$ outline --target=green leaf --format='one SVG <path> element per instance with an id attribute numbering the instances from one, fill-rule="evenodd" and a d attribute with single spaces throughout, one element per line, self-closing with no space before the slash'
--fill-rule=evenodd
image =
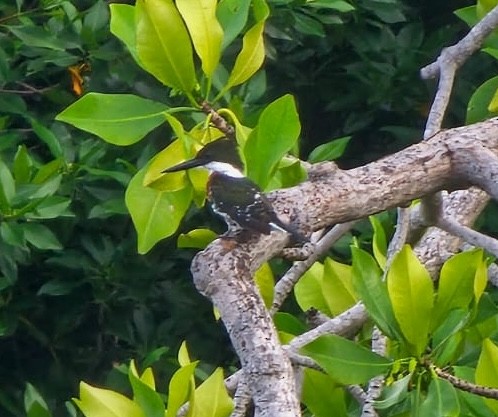
<path id="1" fill-rule="evenodd" d="M 0 159 L 0 210 L 5 210 L 10 208 L 11 204 L 16 192 L 14 179 L 7 165 Z"/>
<path id="2" fill-rule="evenodd" d="M 77 287 L 81 285 L 82 283 L 78 281 L 69 281 L 59 278 L 55 278 L 43 284 L 38 291 L 36 295 L 42 295 L 57 296 L 66 295 L 73 291 Z"/>
<path id="3" fill-rule="evenodd" d="M 177 411 L 185 402 L 193 399 L 195 386 L 194 387 L 193 374 L 198 362 L 192 362 L 176 371 L 172 377 L 169 384 L 168 401 L 166 417 L 176 417 Z"/>
<path id="4" fill-rule="evenodd" d="M 385 270 L 387 259 L 386 260 L 387 253 L 387 242 L 385 232 L 380 221 L 374 216 L 369 216 L 369 219 L 374 231 L 372 243 L 372 247 L 375 258 L 381 268 Z"/>
<path id="5" fill-rule="evenodd" d="M 63 51 L 70 48 L 79 47 L 79 44 L 74 42 L 70 42 L 66 39 L 59 38 L 46 30 L 41 26 L 29 26 L 8 26 L 8 29 L 16 36 L 23 41 L 23 45 L 34 47 L 46 48 L 58 51 Z"/>
<path id="6" fill-rule="evenodd" d="M 431 319 L 433 308 L 433 301 L 434 293 L 432 281 L 428 272 L 420 262 L 413 252 L 409 245 L 405 245 L 401 251 L 394 258 L 387 276 L 387 286 L 394 313 L 405 338 L 415 349 L 415 355 L 420 356 L 425 349 L 427 344 Z"/>
<path id="7" fill-rule="evenodd" d="M 13 172 L 16 184 L 21 184 L 29 182 L 31 177 L 31 173 L 33 162 L 25 145 L 19 145 L 16 154 L 14 158 Z"/>
<path id="8" fill-rule="evenodd" d="M 265 188 L 283 156 L 295 146 L 300 133 L 301 127 L 294 99 L 291 95 L 285 95 L 267 106 L 260 116 L 257 126 L 250 134 L 244 148 L 244 154 L 246 163 L 247 175 L 261 187 Z"/>
<path id="9" fill-rule="evenodd" d="M 146 417 L 165 417 L 165 408 L 164 403 L 160 395 L 150 386 L 144 382 L 131 372 L 131 366 L 128 375 L 133 391 L 133 396 L 134 400 L 140 407 Z"/>
<path id="10" fill-rule="evenodd" d="M 294 294 L 299 307 L 304 311 L 314 308 L 327 315 L 332 317 L 332 313 L 324 296 L 322 282 L 323 284 L 323 275 L 324 267 L 320 262 L 315 262 L 303 275 L 299 280 L 294 287 Z"/>
<path id="11" fill-rule="evenodd" d="M 318 146 L 309 154 L 308 161 L 311 163 L 315 163 L 325 161 L 331 161 L 336 159 L 340 157 L 344 153 L 345 149 L 351 138 L 351 136 L 347 136 L 335 139 L 330 142 Z"/>
<path id="12" fill-rule="evenodd" d="M 74 401 L 86 417 L 95 417 L 99 416 L 106 417 L 146 417 L 140 408 L 136 403 L 119 393 L 109 390 L 94 387 L 82 382 L 80 384 L 80 399 L 73 398 Z"/>
<path id="13" fill-rule="evenodd" d="M 221 26 L 216 17 L 216 12 L 217 0 L 176 0 L 176 6 L 184 20 L 190 34 L 194 48 L 202 63 L 202 68 L 207 77 L 210 79 L 220 60 L 223 36 L 223 31 Z"/>
<path id="14" fill-rule="evenodd" d="M 37 248 L 43 250 L 59 250 L 63 248 L 61 244 L 55 235 L 47 226 L 37 223 L 24 223 L 22 226 L 24 235 L 27 241 Z"/>
<path id="15" fill-rule="evenodd" d="M 3 221 L 0 224 L 0 236 L 2 241 L 12 246 L 25 248 L 26 242 L 24 235 L 24 232 L 21 224 L 13 222 Z"/>
<path id="16" fill-rule="evenodd" d="M 251 0 L 221 0 L 218 5 L 216 13 L 217 18 L 223 28 L 224 34 L 222 45 L 222 49 L 232 43 L 241 32 L 246 24 L 248 19 L 249 9 L 251 4 Z"/>
<path id="17" fill-rule="evenodd" d="M 165 121 L 164 113 L 168 107 L 164 104 L 145 99 L 134 95 L 124 94 L 110 94 L 88 93 L 57 115 L 56 119 L 73 125 L 78 128 L 97 135 L 109 143 L 123 146 L 130 145 L 140 140 L 150 131 Z"/>
<path id="18" fill-rule="evenodd" d="M 363 384 L 373 377 L 386 373 L 392 365 L 392 361 L 376 354 L 365 348 L 351 341 L 335 335 L 320 336 L 320 338 L 302 348 L 301 352 L 315 360 L 327 373 L 334 380 L 342 384 Z"/>
<path id="19" fill-rule="evenodd" d="M 233 402 L 226 389 L 224 382 L 223 369 L 218 367 L 196 390 L 195 393 L 194 410 L 192 416 L 195 417 L 229 417 L 233 409 Z"/>
<path id="20" fill-rule="evenodd" d="M 475 378 L 477 384 L 493 388 L 498 388 L 498 347 L 489 339 L 485 339 L 482 344 L 482 349 L 476 369 Z M 496 414 L 498 414 L 498 400 L 484 399 L 489 408 Z"/>
<path id="21" fill-rule="evenodd" d="M 353 285 L 352 268 L 348 265 L 337 262 L 330 258 L 326 258 L 324 262 L 323 285 L 323 294 L 326 302 L 332 315 L 335 316 L 345 311 L 356 303 L 356 298 Z"/>
<path id="22" fill-rule="evenodd" d="M 344 391 L 340 386 L 338 388 L 331 377 L 316 370 L 307 368 L 304 371 L 302 386 L 302 401 L 315 417 L 331 417 L 332 409 L 334 417 L 348 417 Z"/>
<path id="23" fill-rule="evenodd" d="M 261 267 L 255 272 L 254 279 L 257 286 L 261 296 L 267 308 L 270 308 L 273 302 L 274 290 L 275 279 L 271 268 L 269 264 L 266 262 L 261 265 Z"/>
<path id="24" fill-rule="evenodd" d="M 243 83 L 251 77 L 262 65 L 264 60 L 265 52 L 263 37 L 264 25 L 269 13 L 269 9 L 265 1 L 260 1 L 259 6 L 261 10 L 259 18 L 256 24 L 247 31 L 243 38 L 243 45 L 241 50 L 237 57 L 233 68 L 228 79 L 227 83 L 220 93 L 220 96 L 232 87 Z"/>
<path id="25" fill-rule="evenodd" d="M 144 186 L 151 186 L 161 191 L 174 191 L 182 189 L 188 184 L 186 172 L 184 171 L 165 174 L 163 171 L 167 168 L 175 165 L 187 159 L 191 155 L 186 155 L 182 141 L 180 139 L 176 139 L 164 149 L 154 156 L 148 165 L 148 167 L 144 177 Z"/>
<path id="26" fill-rule="evenodd" d="M 181 234 L 178 236 L 177 245 L 178 248 L 190 248 L 203 249 L 217 237 L 217 234 L 213 231 L 209 229 L 195 229 L 185 234 Z"/>
<path id="27" fill-rule="evenodd" d="M 385 284 L 382 280 L 382 272 L 373 258 L 366 252 L 356 247 L 352 247 L 353 268 L 352 270 L 354 287 L 357 295 L 361 298 L 369 314 L 373 319 L 379 328 L 390 338 L 402 341 L 403 337 L 395 318 L 393 310 Z"/>
<path id="28" fill-rule="evenodd" d="M 48 408 L 47 404 L 43 398 L 33 385 L 26 383 L 26 389 L 24 393 L 24 406 L 28 417 L 51 417 L 52 415 Z"/>
<path id="29" fill-rule="evenodd" d="M 436 329 L 445 319 L 452 309 L 467 309 L 470 303 L 475 297 L 474 287 L 476 284 L 476 274 L 480 283 L 478 288 L 482 288 L 482 278 L 483 254 L 482 250 L 473 250 L 471 251 L 463 252 L 453 256 L 445 262 L 441 270 L 439 280 L 437 296 L 434 308 L 434 312 L 432 320 L 432 328 Z"/>
<path id="30" fill-rule="evenodd" d="M 144 177 L 147 167 L 145 167 L 138 172 L 131 180 L 126 191 L 125 200 L 127 206 L 138 234 L 138 249 L 139 253 L 143 254 L 147 252 L 159 241 L 175 233 L 192 200 L 192 189 L 190 186 L 180 190 L 172 192 L 162 192 L 149 187 L 144 187 L 143 184 Z"/>
<path id="31" fill-rule="evenodd" d="M 427 396 L 420 406 L 419 413 L 420 416 L 429 417 L 456 417 L 460 416 L 460 406 L 456 391 L 452 384 L 445 380 L 438 378 L 433 378 L 429 386 Z"/>
<path id="32" fill-rule="evenodd" d="M 125 4 L 113 3 L 109 5 L 111 11 L 110 32 L 113 34 L 124 43 L 130 53 L 138 65 L 142 66 L 138 56 L 136 42 L 135 19 L 135 7 L 131 5 Z"/>
<path id="33" fill-rule="evenodd" d="M 466 119 L 466 124 L 471 124 L 496 116 L 497 112 L 490 112 L 488 107 L 494 95 L 498 88 L 498 77 L 493 77 L 478 87 L 473 94 L 468 103 Z"/>
<path id="34" fill-rule="evenodd" d="M 384 410 L 402 402 L 407 396 L 410 385 L 411 380 L 413 375 L 411 373 L 396 381 L 389 386 L 385 387 L 382 393 L 382 397 L 374 402 L 376 410 Z"/>
<path id="35" fill-rule="evenodd" d="M 196 82 L 192 46 L 187 30 L 179 13 L 172 0 L 138 0 L 136 4 L 136 40 L 138 55 L 143 67 L 164 84 L 189 94 L 194 89 Z"/>
<path id="36" fill-rule="evenodd" d="M 336 10 L 340 12 L 345 13 L 350 12 L 355 10 L 355 7 L 347 2 L 342 0 L 309 0 L 304 4 L 308 7 L 320 8 Z"/>

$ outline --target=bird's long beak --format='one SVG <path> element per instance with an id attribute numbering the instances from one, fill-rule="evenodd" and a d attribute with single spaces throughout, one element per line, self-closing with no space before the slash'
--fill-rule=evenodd
<path id="1" fill-rule="evenodd" d="M 191 159 L 166 169 L 161 172 L 166 173 L 171 173 L 189 169 L 201 166 L 205 164 L 205 161 L 204 161 L 200 159 Z"/>

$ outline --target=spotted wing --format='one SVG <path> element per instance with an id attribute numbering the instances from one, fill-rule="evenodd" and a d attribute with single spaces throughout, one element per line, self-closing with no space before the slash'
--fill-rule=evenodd
<path id="1" fill-rule="evenodd" d="M 267 234 L 271 232 L 272 228 L 271 224 L 276 222 L 281 223 L 274 212 L 270 203 L 261 191 L 258 186 L 246 178 L 234 178 L 215 173 L 210 178 L 208 197 L 215 212 L 224 217 L 230 224 L 230 220 L 238 224 L 241 228 L 254 230 L 260 233 Z"/>

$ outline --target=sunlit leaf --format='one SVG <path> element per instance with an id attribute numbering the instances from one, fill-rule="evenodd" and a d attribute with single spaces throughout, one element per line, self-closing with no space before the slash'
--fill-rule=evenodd
<path id="1" fill-rule="evenodd" d="M 229 417 L 233 409 L 233 402 L 226 389 L 224 382 L 223 369 L 218 367 L 195 391 L 195 397 L 193 417 Z"/>
<path id="2" fill-rule="evenodd" d="M 483 386 L 494 388 L 498 388 L 498 347 L 489 339 L 485 339 L 482 344 L 482 349 L 476 369 L 475 376 L 476 383 Z M 486 404 L 498 415 L 498 400 L 485 399 Z"/>
<path id="3" fill-rule="evenodd" d="M 374 376 L 385 374 L 392 365 L 392 361 L 376 354 L 354 342 L 348 340 L 335 335 L 320 336 L 320 338 L 302 348 L 301 352 L 315 360 L 334 380 L 342 384 L 361 384 L 366 382 Z"/>
<path id="4" fill-rule="evenodd" d="M 147 252 L 159 241 L 172 235 L 177 229 L 184 215 L 190 204 L 192 197 L 192 190 L 190 186 L 173 192 L 164 192 L 156 190 L 150 187 L 144 187 L 143 182 L 146 168 L 142 168 L 131 180 L 126 192 L 125 198 L 126 204 L 130 213 L 138 235 L 138 249 L 139 253 L 143 254 Z"/>
<path id="5" fill-rule="evenodd" d="M 431 380 L 428 390 L 426 399 L 422 403 L 420 407 L 419 414 L 420 416 L 429 417 L 456 417 L 460 416 L 460 405 L 456 390 L 451 383 L 443 379 L 435 378 Z"/>
<path id="6" fill-rule="evenodd" d="M 133 144 L 141 139 L 154 128 L 165 122 L 164 112 L 168 109 L 166 105 L 133 95 L 127 94 L 110 94 L 88 93 L 57 115 L 56 119 L 73 125 L 78 128 L 97 135 L 109 143 L 123 146 Z"/>
<path id="7" fill-rule="evenodd" d="M 136 4 L 136 42 L 138 55 L 143 67 L 165 85 L 187 93 L 192 91 L 196 83 L 192 46 L 186 27 L 173 1 L 169 0 L 138 0 Z"/>
<path id="8" fill-rule="evenodd" d="M 415 349 L 414 355 L 421 355 L 425 349 L 427 344 L 432 312 L 434 292 L 432 281 L 428 272 L 416 257 L 409 245 L 405 245 L 401 251 L 395 257 L 387 275 L 387 286 L 395 317 L 406 339 Z"/>
<path id="9" fill-rule="evenodd" d="M 201 58 L 203 72 L 210 78 L 217 66 L 220 59 L 223 36 L 223 30 L 215 15 L 216 12 L 217 0 L 176 0 L 176 5 L 185 22 L 191 37 L 196 53 Z"/>
<path id="10" fill-rule="evenodd" d="M 291 150 L 296 143 L 300 133 L 301 127 L 294 99 L 291 95 L 285 95 L 276 100 L 266 107 L 261 114 L 256 128 L 251 133 L 248 138 L 244 148 L 244 153 L 246 164 L 247 175 L 261 187 L 265 189 L 279 162 L 285 154 Z"/>
<path id="11" fill-rule="evenodd" d="M 139 406 L 134 402 L 128 398 L 114 391 L 94 387 L 82 382 L 80 384 L 80 399 L 73 398 L 74 401 L 86 417 L 94 417 L 98 416 L 107 417 L 146 417 Z"/>

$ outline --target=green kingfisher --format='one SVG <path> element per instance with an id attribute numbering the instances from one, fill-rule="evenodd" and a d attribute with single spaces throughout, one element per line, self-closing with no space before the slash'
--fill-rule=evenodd
<path id="1" fill-rule="evenodd" d="M 222 217 L 227 224 L 229 231 L 246 230 L 268 235 L 273 230 L 280 230 L 290 234 L 292 244 L 304 243 L 307 239 L 291 226 L 279 219 L 270 202 L 259 187 L 243 174 L 243 164 L 239 154 L 235 140 L 223 138 L 209 143 L 202 148 L 193 158 L 162 171 L 166 173 L 176 172 L 196 167 L 205 167 L 210 173 L 207 184 L 207 197 L 214 212 Z"/>

